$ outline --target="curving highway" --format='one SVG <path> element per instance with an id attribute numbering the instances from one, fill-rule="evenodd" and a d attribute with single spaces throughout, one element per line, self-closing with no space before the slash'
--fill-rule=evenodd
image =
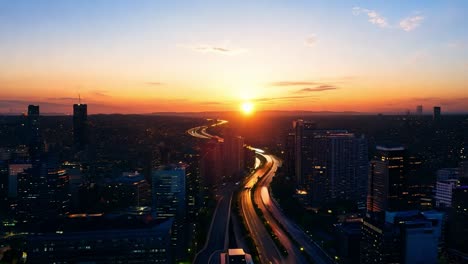
<path id="1" fill-rule="evenodd" d="M 233 191 L 238 187 L 233 184 L 228 184 L 220 188 L 216 196 L 217 198 L 217 204 L 210 226 L 207 236 L 206 242 L 203 248 L 196 255 L 193 262 L 197 264 L 216 264 L 220 262 L 220 253 L 225 252 L 228 246 L 229 236 L 229 223 Z M 206 131 L 209 126 L 201 126 L 192 128 L 186 131 L 191 136 L 202 139 L 222 139 L 216 136 L 211 135 Z M 227 120 L 217 120 L 217 124 L 213 124 L 210 126 L 216 126 L 226 124 Z"/>
<path id="2" fill-rule="evenodd" d="M 257 152 L 257 155 L 261 155 L 266 161 L 261 169 L 257 170 L 255 174 L 251 176 L 246 185 L 246 189 L 241 193 L 242 210 L 246 223 L 258 248 L 262 263 L 285 263 L 289 264 L 300 263 L 307 263 L 306 259 L 302 255 L 299 248 L 297 248 L 277 222 L 274 216 L 270 213 L 269 208 L 276 205 L 271 203 L 270 195 L 267 188 L 276 172 L 279 162 L 274 156 Z M 270 235 L 267 231 L 260 217 L 256 214 L 254 205 L 252 199 L 251 189 L 256 183 L 257 185 L 253 194 L 253 199 L 262 212 L 266 220 L 270 225 L 273 231 L 288 252 L 287 256 L 282 256 Z"/>
<path id="3" fill-rule="evenodd" d="M 252 148 L 261 157 L 266 161 L 258 166 L 253 174 L 246 178 L 244 188 L 239 195 L 242 216 L 257 248 L 261 262 L 275 264 L 284 263 L 288 264 L 299 263 L 308 263 L 303 254 L 303 250 L 313 259 L 314 263 L 325 264 L 335 263 L 305 232 L 286 216 L 271 195 L 268 188 L 281 162 L 272 155 L 266 154 L 260 149 Z M 219 262 L 219 254 L 227 249 L 228 233 L 228 225 L 230 216 L 232 193 L 238 186 L 231 183 L 220 189 L 218 196 L 218 203 L 212 220 L 205 247 L 196 255 L 194 263 L 206 263 L 211 264 Z M 288 252 L 288 256 L 283 256 L 265 227 L 261 219 L 257 214 L 254 203 L 259 207 L 265 218 L 284 247 Z M 222 140 L 222 138 L 207 133 L 208 126 L 200 126 L 187 130 L 188 135 L 202 139 L 215 139 Z M 217 123 L 210 126 L 217 126 L 229 122 L 225 120 L 217 120 Z M 253 194 L 251 189 L 257 184 Z M 290 240 L 292 236 L 295 241 Z"/>
<path id="4" fill-rule="evenodd" d="M 214 138 L 223 140 L 222 139 L 222 138 L 210 134 L 206 131 L 209 127 L 213 127 L 223 125 L 229 122 L 226 120 L 215 120 L 218 122 L 209 126 L 203 125 L 205 126 L 200 126 L 188 129 L 186 132 L 188 134 L 196 138 L 203 139 L 212 139 Z"/>
<path id="5" fill-rule="evenodd" d="M 255 202 L 260 208 L 276 234 L 285 248 L 287 249 L 289 253 L 288 257 L 283 260 L 283 263 L 308 263 L 300 251 L 304 251 L 313 259 L 314 263 L 323 264 L 330 264 L 335 263 L 306 233 L 284 214 L 279 206 L 271 196 L 268 186 L 269 186 L 275 174 L 280 162 L 277 158 L 272 155 L 261 154 L 267 161 L 267 163 L 271 163 L 271 170 L 259 181 L 254 198 Z M 290 237 L 293 237 L 296 242 L 300 245 L 300 249 L 291 241 Z"/>
<path id="6" fill-rule="evenodd" d="M 253 239 L 258 251 L 260 259 L 262 263 L 283 263 L 281 254 L 266 229 L 262 221 L 256 212 L 252 199 L 251 192 L 254 185 L 270 171 L 273 164 L 266 162 L 261 166 L 247 179 L 244 189 L 240 194 L 240 204 L 243 218 L 246 224 L 247 228 Z"/>

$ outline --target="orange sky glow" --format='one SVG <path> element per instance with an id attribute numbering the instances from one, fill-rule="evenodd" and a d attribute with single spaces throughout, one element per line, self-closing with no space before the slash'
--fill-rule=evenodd
<path id="1" fill-rule="evenodd" d="M 213 2 L 182 8 L 177 4 L 142 1 L 136 4 L 129 1 L 90 3 L 79 5 L 56 2 L 52 5 L 42 5 L 32 2 L 22 5 L 9 4 L 5 6 L 5 16 L 0 17 L 0 33 L 3 37 L 0 47 L 0 113 L 23 113 L 29 104 L 40 104 L 42 112 L 70 114 L 79 97 L 89 105 L 89 113 L 138 113 L 171 112 L 236 111 L 243 102 L 250 101 L 255 105 L 255 110 L 320 111 L 351 111 L 375 113 L 401 113 L 423 105 L 427 114 L 434 105 L 442 106 L 443 112 L 468 112 L 468 29 L 456 26 L 467 21 L 466 9 L 443 3 L 409 3 L 397 11 L 388 4 L 363 1 L 363 8 L 352 4 L 318 3 L 286 3 L 282 1 L 267 3 L 225 3 Z M 383 16 L 377 21 L 366 18 L 366 13 L 374 10 Z"/>

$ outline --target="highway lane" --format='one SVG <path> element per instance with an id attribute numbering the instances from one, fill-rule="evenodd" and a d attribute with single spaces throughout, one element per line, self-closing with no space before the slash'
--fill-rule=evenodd
<path id="1" fill-rule="evenodd" d="M 248 229 L 254 240 L 262 263 L 307 263 L 300 251 L 289 238 L 286 232 L 278 225 L 277 220 L 286 230 L 317 263 L 334 263 L 296 224 L 288 219 L 282 212 L 279 206 L 271 197 L 268 188 L 276 171 L 280 161 L 273 156 L 264 154 L 262 150 L 253 148 L 257 153 L 265 158 L 266 162 L 260 167 L 246 180 L 245 189 L 241 191 L 240 198 L 242 213 Z M 228 213 L 222 213 L 230 210 L 230 201 L 228 206 L 225 200 L 232 199 L 232 191 L 221 192 L 221 196 L 215 213 L 213 217 L 206 245 L 203 250 L 198 253 L 194 263 L 208 263 L 210 264 L 219 262 L 219 253 L 228 248 L 226 242 L 221 248 L 221 241 L 228 241 L 228 235 L 226 229 L 229 222 L 229 218 L 224 218 Z M 255 193 L 253 194 L 254 200 L 261 210 L 277 236 L 289 253 L 287 257 L 282 256 L 266 229 L 262 221 L 256 212 L 252 200 L 251 189 L 258 180 L 260 179 Z M 200 126 L 188 130 L 187 133 L 192 136 L 203 139 L 209 139 L 216 138 L 221 141 L 223 139 L 212 135 L 207 132 L 208 126 Z M 227 123 L 225 120 L 218 120 L 218 123 L 210 125 L 215 126 Z M 227 233 L 223 236 L 223 230 Z M 223 229 L 223 224 L 227 225 Z"/>
<path id="2" fill-rule="evenodd" d="M 268 209 L 268 213 L 272 218 L 277 220 L 286 230 L 300 245 L 306 253 L 311 256 L 315 263 L 322 264 L 330 264 L 335 263 L 334 260 L 329 257 L 307 234 L 293 221 L 286 216 L 284 214 L 278 204 L 272 199 L 268 187 L 275 173 L 271 173 L 261 181 L 263 188 L 259 191 L 260 193 L 256 198 L 256 202 L 258 205 L 259 201 L 257 199 L 261 199 L 262 204 L 264 204 Z M 274 164 L 272 168 L 271 172 L 276 171 L 277 166 L 279 162 L 275 157 L 268 155 L 267 160 L 271 158 Z M 293 247 L 296 248 L 295 252 L 297 253 L 297 247 Z M 277 224 L 277 228 L 281 229 Z"/>
<path id="3" fill-rule="evenodd" d="M 193 128 L 192 128 L 186 131 L 188 134 L 194 137 L 202 139 L 211 139 L 212 137 L 211 138 L 208 134 L 207 136 L 206 129 L 209 127 L 205 126 L 201 126 Z"/>
<path id="4" fill-rule="evenodd" d="M 268 191 L 268 187 L 272 180 L 276 172 L 279 163 L 280 162 L 272 157 L 274 156 L 263 154 L 258 154 L 263 156 L 266 160 L 266 163 L 270 168 L 259 181 L 256 189 L 254 195 L 254 200 L 262 212 L 265 218 L 268 222 L 281 243 L 286 249 L 288 251 L 288 255 L 282 258 L 282 263 L 292 264 L 299 263 L 307 263 L 299 248 L 295 246 L 293 242 L 289 237 L 287 233 L 280 227 L 275 218 L 268 209 L 272 205 L 268 201 L 270 201 L 269 193 L 264 192 Z M 264 203 L 264 199 L 265 194 L 267 199 L 267 203 Z"/>
<path id="5" fill-rule="evenodd" d="M 229 222 L 231 209 L 231 205 L 233 192 L 237 187 L 235 184 L 230 183 L 220 188 L 216 195 L 218 201 L 210 226 L 205 244 L 202 250 L 197 253 L 193 262 L 197 264 L 218 264 L 220 261 L 220 253 L 221 253 L 227 250 L 229 238 Z M 199 127 L 192 128 L 186 131 L 191 136 L 202 139 L 209 139 L 216 138 L 223 140 L 216 136 L 211 135 L 206 131 L 210 126 L 197 126 Z M 217 120 L 217 123 L 211 125 L 211 127 L 222 125 L 227 123 L 229 121 L 223 120 Z"/>
<path id="6" fill-rule="evenodd" d="M 207 129 L 210 127 L 214 127 L 226 124 L 229 121 L 225 120 L 215 120 L 218 122 L 214 124 L 212 124 L 209 126 L 205 125 L 192 128 L 189 129 L 185 132 L 188 134 L 196 138 L 203 139 L 209 139 L 216 138 L 220 140 L 223 140 L 220 137 L 212 135 L 207 132 Z"/>
<path id="7" fill-rule="evenodd" d="M 258 178 L 263 176 L 271 167 L 272 163 L 265 163 L 263 166 L 258 168 L 248 179 L 245 185 L 245 189 L 241 192 L 240 197 L 241 209 L 243 218 L 247 226 L 247 228 L 253 239 L 258 251 L 260 259 L 262 263 L 283 263 L 281 254 L 267 231 L 263 223 L 256 212 L 251 197 L 251 189 L 256 183 Z"/>

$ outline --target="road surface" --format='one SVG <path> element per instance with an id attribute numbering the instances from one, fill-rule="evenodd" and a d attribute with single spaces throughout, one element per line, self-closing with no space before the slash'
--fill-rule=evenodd
<path id="1" fill-rule="evenodd" d="M 313 241 L 310 238 L 306 233 L 284 214 L 278 204 L 271 197 L 268 186 L 269 186 L 280 162 L 277 158 L 271 155 L 264 155 L 262 154 L 267 161 L 272 163 L 272 168 L 260 181 L 255 194 L 255 202 L 260 206 L 266 218 L 270 223 L 273 229 L 277 234 L 283 244 L 288 250 L 290 256 L 292 251 L 296 257 L 302 255 L 299 248 L 290 241 L 286 233 L 289 233 L 305 252 L 318 264 L 330 264 L 335 262 Z M 305 259 L 301 256 L 302 258 L 293 259 L 294 263 L 307 263 Z M 285 228 L 286 232 L 277 224 L 277 220 Z M 288 262 L 292 260 L 289 258 Z"/>
<path id="2" fill-rule="evenodd" d="M 266 154 L 260 149 L 252 148 L 267 161 L 262 164 L 256 164 L 256 171 L 247 178 L 244 189 L 240 194 L 240 200 L 242 216 L 257 248 L 261 262 L 275 264 L 284 263 L 288 264 L 299 263 L 308 263 L 300 251 L 305 251 L 318 264 L 330 264 L 335 262 L 293 222 L 284 215 L 281 209 L 271 196 L 268 188 L 280 163 L 278 159 L 271 155 Z M 220 253 L 227 250 L 229 238 L 229 223 L 232 195 L 237 186 L 229 183 L 219 190 L 217 206 L 211 224 L 205 246 L 195 257 L 194 263 L 205 263 L 212 264 L 219 263 Z M 264 225 L 260 217 L 256 213 L 252 197 L 284 247 L 288 252 L 287 256 L 282 255 Z M 222 140 L 222 138 L 207 133 L 208 126 L 200 126 L 187 130 L 188 135 L 202 139 L 215 139 Z M 228 122 L 224 120 L 220 120 L 210 126 L 217 126 Z M 252 195 L 252 188 L 258 181 L 258 186 Z M 291 236 L 300 246 L 298 247 L 290 238 Z"/>
<path id="3" fill-rule="evenodd" d="M 200 126 L 192 128 L 186 131 L 186 133 L 196 138 L 205 139 L 211 139 L 216 138 L 222 140 L 222 138 L 210 134 L 206 131 L 209 127 L 213 127 L 223 125 L 229 122 L 226 120 L 217 120 L 217 123 L 213 124 L 209 126 Z"/>
<path id="4" fill-rule="evenodd" d="M 248 179 L 243 190 L 240 194 L 241 213 L 247 228 L 253 239 L 258 251 L 260 259 L 262 263 L 283 263 L 281 254 L 266 229 L 262 221 L 256 212 L 251 197 L 252 187 L 256 184 L 257 180 L 265 175 L 271 168 L 272 163 L 265 163 L 255 171 Z"/>
<path id="5" fill-rule="evenodd" d="M 216 264 L 220 262 L 220 253 L 224 252 L 227 250 L 229 238 L 229 223 L 231 208 L 231 204 L 233 191 L 238 187 L 231 183 L 229 183 L 225 186 L 221 187 L 216 195 L 217 199 L 217 204 L 210 226 L 207 236 L 206 242 L 203 248 L 195 257 L 193 263 L 200 264 Z M 209 126 L 200 126 L 187 130 L 188 134 L 194 137 L 202 139 L 211 139 L 216 138 L 220 139 L 219 137 L 211 135 L 206 131 Z M 218 120 L 217 124 L 213 124 L 210 126 L 219 126 L 228 122 L 224 120 Z"/>

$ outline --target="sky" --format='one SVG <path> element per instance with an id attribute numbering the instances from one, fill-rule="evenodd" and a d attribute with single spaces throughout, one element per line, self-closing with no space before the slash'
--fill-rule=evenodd
<path id="1" fill-rule="evenodd" d="M 257 110 L 390 112 L 395 113 L 414 111 L 417 105 L 422 105 L 428 113 L 434 105 L 440 105 L 443 112 L 468 112 L 468 1 L 296 1 L 292 0 L 240 1 L 79 0 L 0 0 L 0 113 L 13 113 L 24 112 L 29 104 L 40 104 L 41 112 L 58 113 L 70 113 L 79 96 L 82 103 L 88 103 L 88 113 L 135 113 L 237 110 L 242 102 L 251 101 Z"/>

